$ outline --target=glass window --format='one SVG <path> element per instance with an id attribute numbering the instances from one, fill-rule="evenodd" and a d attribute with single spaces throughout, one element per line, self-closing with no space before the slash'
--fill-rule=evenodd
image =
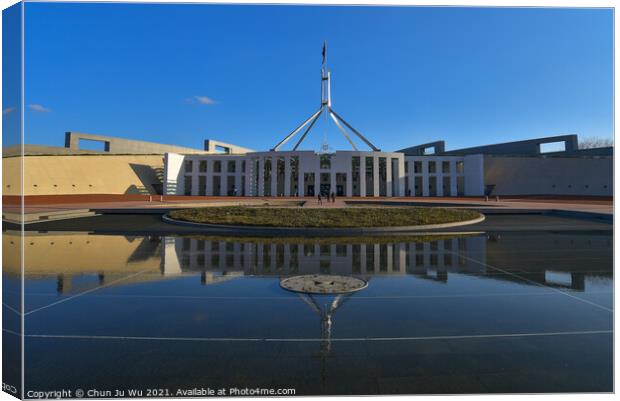
<path id="1" fill-rule="evenodd" d="M 320 168 L 323 169 L 330 169 L 331 167 L 331 155 L 327 155 L 325 154 L 320 156 Z"/>
<path id="2" fill-rule="evenodd" d="M 232 160 L 230 160 L 229 162 L 228 160 L 227 171 L 230 173 L 234 173 L 236 170 L 236 161 Z"/>
<path id="3" fill-rule="evenodd" d="M 450 173 L 450 162 L 448 161 L 443 161 L 442 164 L 442 173 L 446 174 Z"/>
<path id="4" fill-rule="evenodd" d="M 422 172 L 422 162 L 420 161 L 414 161 L 414 173 L 419 174 L 423 173 Z"/>
<path id="5" fill-rule="evenodd" d="M 190 173 L 193 171 L 193 161 L 191 160 L 186 160 L 185 163 L 185 172 Z"/>
<path id="6" fill-rule="evenodd" d="M 367 174 L 368 172 L 372 173 L 373 171 L 374 164 L 373 159 L 372 157 L 366 157 L 366 170 Z"/>
<path id="7" fill-rule="evenodd" d="M 198 176 L 199 180 L 199 182 L 198 195 L 203 196 L 207 195 L 206 194 L 206 176 Z"/>
<path id="8" fill-rule="evenodd" d="M 457 161 L 456 164 L 456 172 L 460 174 L 464 173 L 464 162 L 462 161 Z"/>
<path id="9" fill-rule="evenodd" d="M 215 173 L 220 173 L 221 171 L 221 161 L 219 160 L 215 160 L 213 165 L 213 169 Z"/>
<path id="10" fill-rule="evenodd" d="M 199 172 L 203 173 L 207 172 L 207 161 L 205 160 L 201 160 L 199 163 Z"/>
<path id="11" fill-rule="evenodd" d="M 192 194 L 192 176 L 185 176 L 184 179 L 184 195 L 188 196 Z"/>
<path id="12" fill-rule="evenodd" d="M 432 174 L 435 173 L 436 173 L 436 162 L 434 161 L 429 161 L 428 164 L 428 172 Z"/>

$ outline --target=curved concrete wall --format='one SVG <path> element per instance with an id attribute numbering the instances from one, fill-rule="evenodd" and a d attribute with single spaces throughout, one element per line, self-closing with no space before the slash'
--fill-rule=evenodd
<path id="1" fill-rule="evenodd" d="M 53 156 L 24 156 L 24 195 L 98 194 L 156 194 L 161 185 L 161 178 L 163 174 L 163 156 L 159 155 L 80 155 L 64 156 L 57 155 Z M 19 195 L 19 176 L 10 172 L 16 171 L 22 158 L 18 157 L 3 158 L 3 195 Z"/>
<path id="2" fill-rule="evenodd" d="M 484 156 L 485 185 L 496 185 L 490 195 L 568 195 L 591 196 L 613 196 L 613 158 L 579 158 L 541 157 L 494 157 Z"/>

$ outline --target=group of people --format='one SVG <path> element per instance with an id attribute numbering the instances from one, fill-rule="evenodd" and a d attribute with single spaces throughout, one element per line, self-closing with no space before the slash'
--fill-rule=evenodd
<path id="1" fill-rule="evenodd" d="M 326 199 L 327 202 L 330 202 L 330 198 L 332 203 L 335 203 L 336 197 L 335 193 L 333 192 L 330 193 L 332 194 L 327 194 Z M 318 204 L 321 205 L 322 205 L 323 200 L 322 195 L 320 192 L 318 195 Z"/>

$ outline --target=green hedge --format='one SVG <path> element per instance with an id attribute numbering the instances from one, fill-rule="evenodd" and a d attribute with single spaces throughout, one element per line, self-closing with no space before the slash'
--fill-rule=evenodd
<path id="1" fill-rule="evenodd" d="M 361 208 L 363 207 L 330 209 L 310 208 L 306 209 L 297 208 L 257 207 L 233 206 L 229 207 L 219 207 L 197 208 L 172 211 L 169 216 L 174 219 L 191 222 L 212 224 L 278 227 L 314 227 L 337 228 L 408 226 L 457 222 L 475 219 L 481 215 L 477 212 L 465 209 L 456 209 L 421 207 Z"/>

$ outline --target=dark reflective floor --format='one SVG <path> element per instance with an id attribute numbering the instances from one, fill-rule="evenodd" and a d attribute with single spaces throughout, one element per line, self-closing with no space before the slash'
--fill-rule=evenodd
<path id="1" fill-rule="evenodd" d="M 84 233 L 29 233 L 24 242 L 26 250 L 26 389 L 45 390 L 68 388 L 98 389 L 167 388 L 175 396 L 177 389 L 247 387 L 294 388 L 298 394 L 460 393 L 509 392 L 612 392 L 612 365 L 613 269 L 611 232 L 570 232 L 511 232 L 463 236 L 321 239 L 95 235 Z M 366 290 L 339 296 L 313 296 L 285 291 L 278 286 L 281 277 L 312 273 L 351 275 L 370 281 Z M 18 292 L 16 261 L 5 259 L 4 291 Z M 19 237 L 4 235 L 4 247 L 17 246 Z"/>

